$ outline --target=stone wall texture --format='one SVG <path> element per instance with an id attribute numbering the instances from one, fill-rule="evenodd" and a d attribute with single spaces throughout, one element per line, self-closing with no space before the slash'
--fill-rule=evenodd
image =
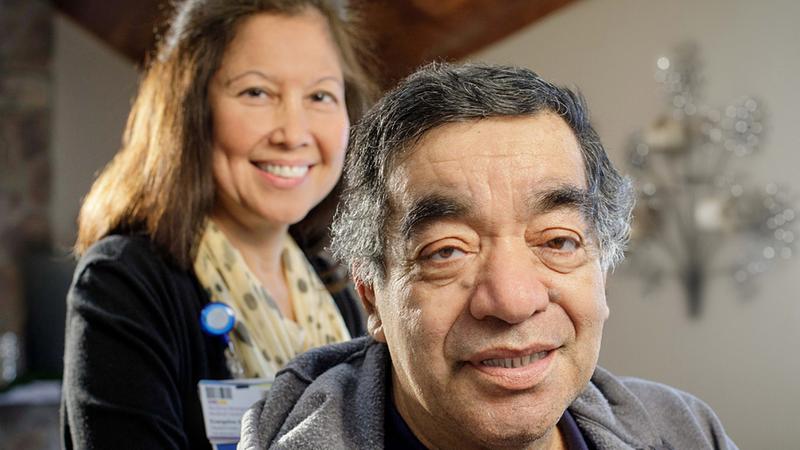
<path id="1" fill-rule="evenodd" d="M 51 239 L 48 215 L 50 184 L 51 61 L 53 44 L 52 7 L 43 0 L 0 0 L 0 387 L 12 380 L 20 370 L 24 360 L 22 339 L 25 315 L 19 263 L 29 251 L 49 248 Z"/>

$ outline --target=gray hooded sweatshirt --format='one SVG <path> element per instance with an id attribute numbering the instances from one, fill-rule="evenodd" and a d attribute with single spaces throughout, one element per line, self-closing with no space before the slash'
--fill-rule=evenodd
<path id="1" fill-rule="evenodd" d="M 384 425 L 387 379 L 390 358 L 387 346 L 365 337 L 312 350 L 294 360 L 279 373 L 266 399 L 254 405 L 243 417 L 240 449 L 382 449 L 384 445 Z M 664 385 L 632 378 L 619 378 L 598 367 L 586 388 L 568 408 L 587 442 L 596 449 L 737 449 L 713 411 L 702 401 L 688 394 Z"/>

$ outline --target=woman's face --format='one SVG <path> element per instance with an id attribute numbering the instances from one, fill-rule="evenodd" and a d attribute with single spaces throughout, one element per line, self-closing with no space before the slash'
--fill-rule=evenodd
<path id="1" fill-rule="evenodd" d="M 239 24 L 236 35 L 226 50 L 220 67 L 210 83 L 209 94 L 213 123 L 213 173 L 217 190 L 215 214 L 250 229 L 289 225 L 299 221 L 332 190 L 341 173 L 348 134 L 349 123 L 345 101 L 343 76 L 337 49 L 329 34 L 326 21 L 318 12 L 310 10 L 294 16 L 260 14 L 249 17 Z"/>

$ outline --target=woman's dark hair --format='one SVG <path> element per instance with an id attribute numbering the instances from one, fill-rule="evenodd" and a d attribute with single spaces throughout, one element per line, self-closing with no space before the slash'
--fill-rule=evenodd
<path id="1" fill-rule="evenodd" d="M 261 13 L 293 16 L 311 10 L 317 11 L 326 19 L 331 36 L 339 51 L 345 85 L 345 98 L 351 123 L 355 123 L 374 98 L 375 86 L 367 69 L 368 52 L 358 46 L 365 41 L 359 36 L 353 13 L 340 0 L 188 0 L 178 4 L 169 23 L 169 31 L 159 43 L 143 74 L 127 123 L 120 151 L 98 177 L 84 201 L 78 219 L 79 228 L 75 251 L 79 255 L 95 242 L 112 233 L 145 233 L 167 255 L 183 268 L 191 267 L 198 239 L 215 201 L 215 186 L 212 173 L 212 124 L 208 90 L 209 82 L 218 70 L 225 52 L 243 19 Z M 314 252 L 327 242 L 327 231 L 340 191 L 338 183 L 334 190 L 300 222 L 291 227 L 291 234 L 308 254 Z"/>

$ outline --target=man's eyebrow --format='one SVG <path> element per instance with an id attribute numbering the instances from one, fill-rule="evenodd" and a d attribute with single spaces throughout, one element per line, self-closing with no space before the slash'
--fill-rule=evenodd
<path id="1" fill-rule="evenodd" d="M 400 230 L 404 240 L 408 240 L 421 229 L 432 222 L 443 218 L 464 216 L 469 209 L 469 205 L 465 202 L 438 194 L 430 194 L 422 197 L 416 200 L 402 217 L 400 221 Z"/>
<path id="2" fill-rule="evenodd" d="M 562 185 L 533 193 L 529 200 L 529 209 L 534 214 L 543 214 L 558 209 L 564 208 L 577 210 L 586 215 L 588 220 L 591 216 L 592 204 L 591 197 L 587 190 L 573 185 Z"/>

